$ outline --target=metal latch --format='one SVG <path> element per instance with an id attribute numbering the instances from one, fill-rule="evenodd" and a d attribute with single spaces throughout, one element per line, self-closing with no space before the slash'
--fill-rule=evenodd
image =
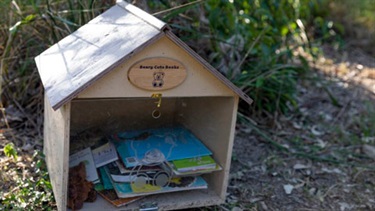
<path id="1" fill-rule="evenodd" d="M 158 206 L 156 202 L 147 202 L 149 203 L 144 203 L 140 205 L 140 207 L 139 211 L 158 211 Z"/>

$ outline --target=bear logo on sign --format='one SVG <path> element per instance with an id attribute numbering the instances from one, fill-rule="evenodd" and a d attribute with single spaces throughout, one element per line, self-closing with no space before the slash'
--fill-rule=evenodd
<path id="1" fill-rule="evenodd" d="M 153 76 L 154 78 L 153 82 L 152 83 L 153 87 L 162 87 L 164 83 L 164 80 L 163 80 L 165 73 L 163 72 L 154 72 Z"/>

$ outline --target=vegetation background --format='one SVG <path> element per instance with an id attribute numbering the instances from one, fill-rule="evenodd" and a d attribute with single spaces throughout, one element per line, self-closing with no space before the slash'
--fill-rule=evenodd
<path id="1" fill-rule="evenodd" d="M 301 84 L 310 88 L 318 86 L 320 94 L 326 96 L 325 101 L 336 109 L 332 115 L 343 115 L 340 111 L 346 113 L 348 106 L 341 101 L 341 97 L 330 85 L 333 80 L 329 79 L 327 83 L 318 83 L 329 76 L 352 72 L 352 67 L 358 71 L 370 69 L 366 77 L 375 79 L 374 67 L 375 43 L 375 4 L 374 0 L 231 0 L 183 0 L 179 1 L 163 0 L 148 1 L 136 0 L 133 3 L 171 25 L 175 33 L 223 74 L 255 100 L 252 106 L 241 104 L 239 115 L 240 124 L 239 131 L 249 132 L 268 145 L 273 158 L 282 157 L 282 161 L 289 159 L 306 159 L 310 162 L 322 162 L 328 165 L 354 167 L 359 166 L 367 172 L 373 173 L 374 168 L 367 164 L 372 162 L 371 146 L 375 141 L 375 111 L 371 93 L 366 101 L 358 101 L 367 105 L 364 113 L 360 113 L 345 126 L 339 124 L 342 119 L 331 119 L 329 137 L 320 136 L 322 129 L 314 126 L 322 119 L 304 118 L 296 123 L 296 116 L 303 116 L 301 90 Z M 1 101 L 0 172 L 0 209 L 54 210 L 54 200 L 42 155 L 43 121 L 43 88 L 34 61 L 34 57 L 116 3 L 112 0 L 1 0 L 0 5 L 0 44 L 1 74 L 0 87 Z M 331 147 L 308 145 L 297 137 L 280 139 L 280 124 L 288 125 L 292 128 L 307 127 L 311 137 L 319 136 L 323 143 L 331 143 Z M 205 209 L 230 209 L 234 207 L 244 209 L 264 209 L 263 204 L 239 199 L 220 207 Z M 362 57 L 354 62 L 350 60 L 352 49 L 358 49 Z M 234 167 L 232 186 L 238 179 L 238 172 Z M 364 145 L 369 146 L 366 153 L 357 150 Z M 233 160 L 235 165 L 241 155 L 235 154 Z M 331 137 L 340 137 L 343 141 L 338 142 Z M 292 122 L 284 123 L 281 118 L 286 118 Z M 336 156 L 337 152 L 347 156 Z M 266 164 L 268 168 L 276 163 Z M 370 184 L 373 191 L 375 183 Z M 323 77 L 318 70 L 323 70 Z M 231 190 L 234 196 L 239 197 Z"/>

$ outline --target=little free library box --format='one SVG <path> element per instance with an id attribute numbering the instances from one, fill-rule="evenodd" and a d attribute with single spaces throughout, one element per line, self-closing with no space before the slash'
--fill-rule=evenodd
<path id="1" fill-rule="evenodd" d="M 168 25 L 131 4 L 120 1 L 115 5 L 39 55 L 35 59 L 40 76 L 45 89 L 44 151 L 55 198 L 59 210 L 66 210 L 68 201 L 68 184 L 69 172 L 72 155 L 84 149 L 89 153 L 97 147 L 99 142 L 115 148 L 117 156 L 117 164 L 122 163 L 126 169 L 134 171 L 121 182 L 115 181 L 115 176 L 109 179 L 118 197 L 139 196 L 139 199 L 122 207 L 114 206 L 99 195 L 94 203 L 84 203 L 82 210 L 131 210 L 141 209 L 151 204 L 161 210 L 171 210 L 220 204 L 225 201 L 235 129 L 238 102 L 241 99 L 250 104 L 252 100 L 172 33 Z M 138 166 L 162 166 L 161 170 L 146 174 L 134 169 Z M 98 168 L 97 170 L 101 182 L 105 182 L 103 178 L 113 174 Z M 125 193 L 114 187 L 124 184 L 131 192 Z M 182 181 L 188 181 L 187 188 L 176 189 Z M 188 158 L 190 162 L 181 162 Z"/>

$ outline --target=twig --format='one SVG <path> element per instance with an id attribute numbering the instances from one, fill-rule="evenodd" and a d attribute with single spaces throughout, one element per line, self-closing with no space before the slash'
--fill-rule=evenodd
<path id="1" fill-rule="evenodd" d="M 314 155 L 305 153 L 303 152 L 293 152 L 292 154 L 296 156 L 302 157 L 304 158 L 308 158 L 312 160 L 324 162 L 327 162 L 337 164 L 345 164 L 341 161 L 328 158 L 324 158 L 319 156 Z"/>
<path id="2" fill-rule="evenodd" d="M 270 143 L 280 150 L 283 151 L 289 151 L 288 148 L 287 148 L 284 146 L 271 139 L 271 138 L 261 131 L 256 127 L 250 124 L 250 122 L 246 116 L 240 113 L 239 112 L 238 116 L 248 121 L 249 124 L 248 125 L 252 127 L 256 133 L 257 133 Z"/>
<path id="3" fill-rule="evenodd" d="M 20 102 L 17 102 L 14 98 L 13 101 L 16 106 L 30 122 L 32 124 L 37 131 L 39 129 L 37 125 L 34 121 L 27 113 L 19 103 Z"/>
<path id="4" fill-rule="evenodd" d="M 174 10 L 186 7 L 192 5 L 200 3 L 204 1 L 205 0 L 199 0 L 192 2 L 181 5 L 168 9 L 151 14 L 154 15 L 154 16 L 169 12 Z"/>
<path id="5" fill-rule="evenodd" d="M 335 184 L 330 187 L 328 189 L 322 196 L 324 199 L 332 189 L 338 186 L 338 184 Z"/>
<path id="6" fill-rule="evenodd" d="M 12 158 L 8 158 L 10 157 L 7 158 L 0 161 L 0 165 L 1 165 L 10 161 Z M 2 149 L 1 151 L 3 151 Z"/>
<path id="7" fill-rule="evenodd" d="M 348 102 L 341 108 L 339 112 L 333 120 L 331 124 L 333 125 L 337 124 L 336 123 L 341 117 L 344 112 L 351 103 L 351 101 Z"/>
<path id="8" fill-rule="evenodd" d="M 362 173 L 366 171 L 366 169 L 362 169 L 358 171 L 353 177 L 353 179 L 354 181 L 358 179 L 356 178 Z"/>
<path id="9" fill-rule="evenodd" d="M 12 189 L 12 190 L 7 193 L 4 194 L 3 198 L 7 198 L 10 194 L 20 189 L 20 186 L 16 186 L 16 187 Z"/>
<path id="10" fill-rule="evenodd" d="M 255 46 L 256 44 L 264 33 L 268 28 L 267 27 L 263 29 L 251 45 L 245 55 L 240 62 L 236 68 L 236 70 L 240 69 L 243 64 L 248 56 L 249 56 L 250 53 Z"/>

